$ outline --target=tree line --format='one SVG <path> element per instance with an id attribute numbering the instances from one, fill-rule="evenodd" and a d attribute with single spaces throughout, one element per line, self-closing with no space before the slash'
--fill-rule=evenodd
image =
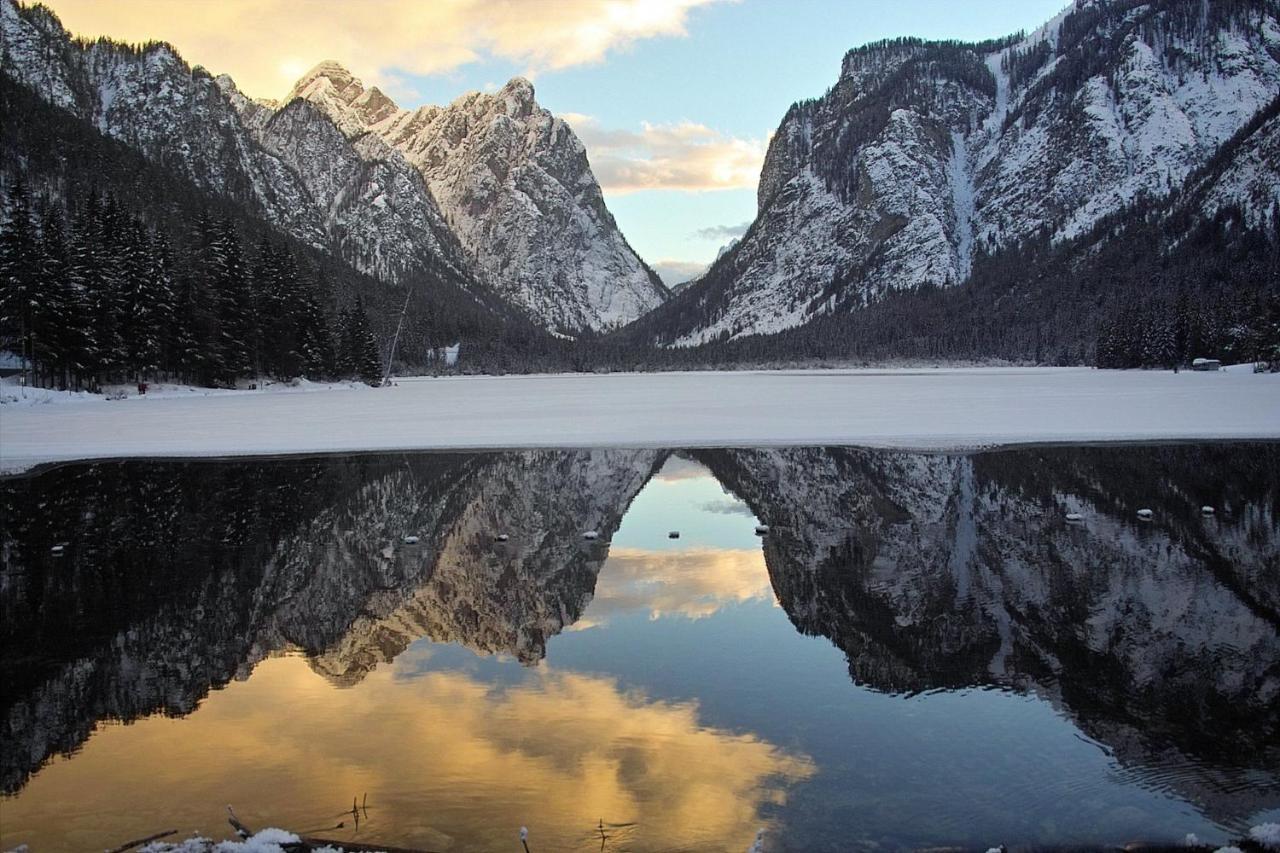
<path id="1" fill-rule="evenodd" d="M 306 273 L 288 247 L 264 235 L 250 248 L 230 217 L 200 213 L 188 230 L 173 233 L 126 210 L 113 194 L 91 189 L 74 199 L 34 199 L 20 176 L 6 190 L 6 214 L 0 227 L 0 347 L 19 354 L 28 382 L 51 388 L 95 389 L 108 382 L 175 381 L 204 385 L 230 385 L 246 377 L 329 379 L 354 377 L 376 385 L 383 375 L 382 360 L 360 296 L 337 308 L 325 276 Z"/>

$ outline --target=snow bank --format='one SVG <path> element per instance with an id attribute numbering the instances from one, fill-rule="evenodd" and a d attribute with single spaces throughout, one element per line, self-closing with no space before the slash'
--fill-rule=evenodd
<path id="1" fill-rule="evenodd" d="M 1268 849 L 1280 850 L 1280 823 L 1265 823 L 1251 828 L 1249 832 L 1250 838 Z"/>
<path id="2" fill-rule="evenodd" d="M 138 393 L 136 384 L 116 384 L 104 386 L 100 395 L 82 391 L 62 391 L 33 387 L 23 387 L 15 376 L 0 379 L 0 404 L 7 407 L 74 403 L 115 402 L 126 399 L 150 400 L 194 396 L 202 397 L 236 395 L 252 395 L 364 389 L 370 387 L 362 382 L 346 382 L 320 383 L 302 379 L 285 382 L 258 380 L 255 388 L 251 390 L 245 382 L 245 387 L 232 389 L 213 388 L 171 383 L 149 383 L 147 393 L 143 395 Z"/>
<path id="3" fill-rule="evenodd" d="M 242 841 L 226 841 L 216 842 L 204 837 L 193 837 L 177 843 L 155 842 L 140 848 L 140 853 L 284 853 L 283 845 L 300 843 L 300 838 L 294 834 L 277 828 L 267 828 Z M 318 853 L 342 853 L 338 847 L 312 848 Z"/>
<path id="4" fill-rule="evenodd" d="M 227 393 L 0 408 L 0 471 L 16 472 L 41 462 L 125 456 L 221 456 L 375 450 L 620 446 L 700 447 L 817 444 L 940 449 L 1016 444 L 1149 440 L 1280 439 L 1280 374 L 1015 368 L 1011 369 L 859 370 L 424 378 L 398 380 L 398 386 L 340 394 Z"/>

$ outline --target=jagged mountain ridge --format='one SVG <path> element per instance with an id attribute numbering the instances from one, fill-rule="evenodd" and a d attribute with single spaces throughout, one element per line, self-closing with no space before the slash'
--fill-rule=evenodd
<path id="1" fill-rule="evenodd" d="M 738 246 L 716 262 L 699 283 L 637 325 L 648 342 L 688 345 L 796 328 L 823 316 L 853 310 L 890 292 L 965 283 L 977 257 L 1001 252 L 1045 232 L 1056 241 L 1082 236 L 1095 224 L 1143 199 L 1171 197 L 1280 91 L 1280 13 L 1272 0 L 1080 2 L 1029 36 L 979 44 L 898 40 L 859 48 L 846 55 L 838 83 L 822 98 L 793 105 L 770 143 L 759 186 L 757 218 Z M 1256 221 L 1270 216 L 1280 187 L 1264 158 L 1242 159 L 1231 181 L 1220 183 L 1215 204 L 1241 204 Z"/>
<path id="2" fill-rule="evenodd" d="M 41 96 L 209 191 L 249 205 L 269 222 L 306 243 L 351 263 L 357 270 L 390 282 L 429 282 L 441 277 L 483 299 L 494 293 L 551 331 L 602 330 L 623 324 L 664 300 L 669 292 L 627 244 L 605 206 L 581 145 L 566 124 L 535 104 L 531 85 L 517 78 L 496 95 L 467 95 L 449 107 L 402 111 L 375 88 L 366 91 L 340 66 L 322 62 L 283 104 L 246 98 L 227 74 L 214 79 L 201 68 L 188 66 L 170 45 L 155 42 L 137 48 L 102 39 L 90 42 L 73 39 L 49 9 L 0 0 L 0 69 Z M 342 101 L 333 80 L 360 92 Z"/>
<path id="3" fill-rule="evenodd" d="M 21 7 L 12 0 L 0 0 L 0 40 L 3 72 L 38 91 L 44 98 L 211 192 L 251 205 L 269 222 L 314 247 L 333 253 L 363 272 L 391 282 L 421 277 L 425 269 L 473 292 L 479 288 L 464 254 L 417 172 L 390 148 L 350 142 L 318 111 L 299 104 L 270 122 L 250 123 L 241 119 L 242 100 L 228 77 L 215 79 L 201 69 L 189 67 L 169 44 L 154 43 L 135 48 L 103 39 L 91 42 L 75 41 L 51 12 L 41 6 Z"/>
<path id="4" fill-rule="evenodd" d="M 376 87 L 367 88 L 340 64 L 326 60 L 301 77 L 285 100 L 286 107 L 299 99 L 315 105 L 352 139 L 378 138 L 403 155 L 420 172 L 479 273 L 504 295 L 555 331 L 616 328 L 659 305 L 668 295 L 667 289 L 627 243 L 608 210 L 587 159 L 586 150 L 569 126 L 536 103 L 532 84 L 516 77 L 495 93 L 468 93 L 446 107 L 428 106 L 404 111 Z"/>

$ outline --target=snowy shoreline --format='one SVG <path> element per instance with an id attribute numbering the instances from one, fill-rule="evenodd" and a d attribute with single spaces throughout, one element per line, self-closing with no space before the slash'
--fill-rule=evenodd
<path id="1" fill-rule="evenodd" d="M 45 463 L 107 458 L 279 456 L 347 452 L 622 446 L 703 447 L 802 445 L 845 445 L 939 451 L 1031 444 L 1280 439 L 1280 377 L 1235 370 L 1213 373 L 1097 370 L 1081 368 L 947 368 L 790 371 L 768 371 L 403 378 L 393 388 L 377 389 L 348 384 L 298 389 L 282 386 L 259 392 L 208 392 L 177 389 L 110 402 L 99 397 L 0 406 L 0 474 L 15 474 Z"/>

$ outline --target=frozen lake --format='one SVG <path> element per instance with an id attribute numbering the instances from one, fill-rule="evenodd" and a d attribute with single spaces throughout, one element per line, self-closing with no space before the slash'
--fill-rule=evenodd
<path id="1" fill-rule="evenodd" d="M 225 803 L 255 829 L 273 825 L 315 836 L 455 853 L 518 849 L 517 829 L 528 825 L 533 851 L 745 851 L 760 827 L 770 852 L 1180 843 L 1187 832 L 1216 845 L 1280 816 L 1280 524 L 1280 443 L 1029 448 L 965 454 L 838 448 L 605 449 L 369 454 L 234 460 L 138 460 L 72 464 L 0 482 L 6 521 L 0 543 L 1 849 L 102 849 L 172 826 L 226 838 Z M 419 400 L 429 388 L 350 396 Z"/>
<path id="2" fill-rule="evenodd" d="M 1035 368 L 1025 369 L 916 370 L 570 375 L 401 379 L 394 388 L 350 388 L 312 393 L 222 393 L 59 404 L 0 406 L 0 470 L 13 472 L 40 462 L 124 456 L 199 456 L 407 449 L 631 446 L 738 447 L 809 444 L 941 449 L 1027 443 L 1280 437 L 1280 375 Z"/>

